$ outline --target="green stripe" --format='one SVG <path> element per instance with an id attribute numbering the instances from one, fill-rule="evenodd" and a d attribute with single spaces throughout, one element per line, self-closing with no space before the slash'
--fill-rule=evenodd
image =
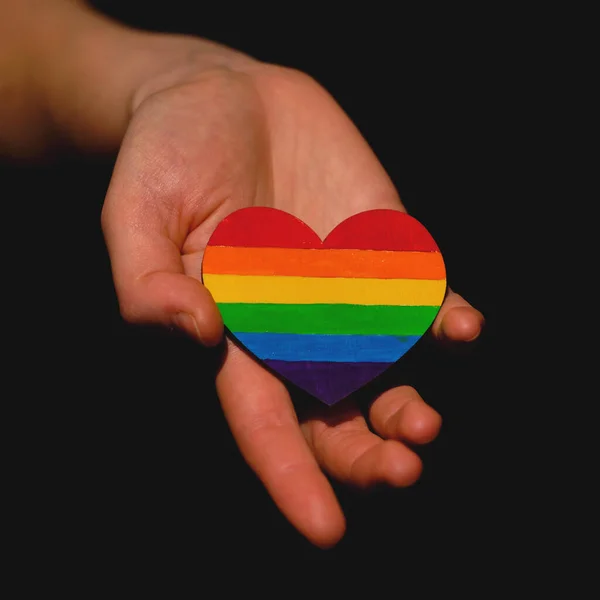
<path id="1" fill-rule="evenodd" d="M 337 305 L 325 304 L 305 305 L 218 303 L 225 325 L 233 332 L 261 332 L 311 334 L 358 334 L 397 335 L 401 336 L 420 335 L 431 325 L 439 309 L 435 306 L 389 306 L 373 305 L 369 306 L 341 304 Z"/>

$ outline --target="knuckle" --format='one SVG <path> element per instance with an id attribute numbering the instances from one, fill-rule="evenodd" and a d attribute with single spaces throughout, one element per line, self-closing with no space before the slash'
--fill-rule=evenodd
<path id="1" fill-rule="evenodd" d="M 254 416 L 246 421 L 241 428 L 241 433 L 248 438 L 263 438 L 268 436 L 274 432 L 282 429 L 290 424 L 290 419 L 287 418 L 275 411 L 269 411 Z"/>

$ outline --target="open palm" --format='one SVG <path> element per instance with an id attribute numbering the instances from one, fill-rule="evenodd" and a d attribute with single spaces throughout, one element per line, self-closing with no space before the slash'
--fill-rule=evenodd
<path id="1" fill-rule="evenodd" d="M 213 299 L 201 283 L 202 251 L 215 227 L 229 213 L 245 206 L 272 206 L 296 215 L 323 237 L 344 219 L 359 212 L 377 208 L 404 210 L 393 184 L 355 126 L 322 87 L 302 73 L 270 65 L 258 65 L 242 74 L 224 70 L 196 73 L 136 99 L 133 117 L 122 145 L 104 207 L 102 221 L 122 313 L 128 321 L 160 323 L 181 328 L 208 346 L 220 342 L 223 323 Z M 358 407 L 346 401 L 299 421 L 285 385 L 228 341 L 226 358 L 217 376 L 217 389 L 228 423 L 244 457 L 263 482 L 282 512 L 312 542 L 323 547 L 336 543 L 344 533 L 344 517 L 324 472 L 339 480 L 364 487 L 383 482 L 395 486 L 411 485 L 420 476 L 421 464 L 417 455 L 402 442 L 425 443 L 436 437 L 442 418 L 410 387 L 391 389 L 373 401 L 369 411 L 370 428 Z M 433 334 L 464 342 L 478 336 L 483 316 L 450 290 L 432 328 Z"/>

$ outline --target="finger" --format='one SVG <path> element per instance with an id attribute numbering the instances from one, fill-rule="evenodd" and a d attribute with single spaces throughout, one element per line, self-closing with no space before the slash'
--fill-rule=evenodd
<path id="1" fill-rule="evenodd" d="M 163 272 L 155 272 L 136 278 L 124 278 L 118 287 L 118 296 L 121 308 L 121 313 L 128 322 L 144 324 L 157 324 L 176 327 L 206 346 L 214 346 L 222 339 L 223 331 L 222 318 L 210 293 L 201 283 L 183 273 Z M 119 278 L 118 270 L 115 270 L 115 279 Z"/>
<path id="2" fill-rule="evenodd" d="M 461 296 L 449 289 L 446 297 L 432 326 L 432 334 L 438 339 L 445 339 L 454 341 L 469 342 L 474 341 L 481 333 L 485 320 L 483 314 L 478 310 L 473 307 Z"/>
<path id="3" fill-rule="evenodd" d="M 185 238 L 185 234 L 180 231 L 179 220 L 167 206 L 155 198 L 146 198 L 143 203 L 136 200 L 142 196 L 139 179 L 131 176 L 131 164 L 126 161 L 124 166 L 117 164 L 102 212 L 102 227 L 110 258 L 116 292 L 123 317 L 131 323 L 149 323 L 177 327 L 207 346 L 215 345 L 222 339 L 223 325 L 219 311 L 211 295 L 201 282 L 185 273 L 179 245 Z"/>
<path id="4" fill-rule="evenodd" d="M 244 353 L 228 342 L 227 358 L 217 377 L 217 388 L 226 418 L 242 454 L 263 483 L 276 504 L 289 521 L 314 544 L 325 548 L 334 544 L 344 535 L 345 521 L 341 509 L 330 485 L 311 452 L 301 431 L 289 395 L 283 384 Z"/>
<path id="5" fill-rule="evenodd" d="M 369 419 L 374 430 L 385 439 L 399 439 L 416 444 L 422 444 L 430 442 L 438 435 L 442 422 L 441 416 L 432 408 L 426 404 L 414 388 L 407 386 L 403 386 L 386 391 L 371 404 L 369 411 Z"/>
<path id="6" fill-rule="evenodd" d="M 370 431 L 365 420 L 356 406 L 352 405 L 342 409 L 336 408 L 331 415 L 323 413 L 306 421 L 302 426 L 309 445 L 322 468 L 338 480 L 363 488 L 367 488 L 377 484 L 382 483 L 397 487 L 404 487 L 413 484 L 420 476 L 422 469 L 421 460 L 414 452 L 396 440 L 384 440 Z"/>

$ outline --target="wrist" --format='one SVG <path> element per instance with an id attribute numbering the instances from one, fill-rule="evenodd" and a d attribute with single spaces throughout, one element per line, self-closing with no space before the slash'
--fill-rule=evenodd
<path id="1" fill-rule="evenodd" d="M 201 75 L 203 71 L 217 69 L 242 69 L 258 63 L 253 59 L 231 49 L 194 37 L 153 33 L 129 28 L 94 11 L 78 0 L 23 0 L 36 6 L 35 10 L 28 9 L 27 15 L 34 20 L 27 29 L 27 79 L 28 95 L 35 98 L 36 117 L 43 121 L 38 128 L 44 132 L 44 146 L 60 144 L 86 151 L 112 152 L 118 149 L 133 112 L 146 97 L 162 89 Z"/>
<path id="2" fill-rule="evenodd" d="M 167 89 L 199 80 L 207 74 L 217 71 L 228 71 L 249 73 L 261 67 L 261 62 L 240 52 L 213 42 L 198 38 L 183 36 L 156 36 L 149 44 L 150 54 L 153 58 L 152 67 L 145 70 L 145 76 L 139 79 L 130 97 L 129 110 L 132 115 L 143 102 L 153 95 Z"/>

